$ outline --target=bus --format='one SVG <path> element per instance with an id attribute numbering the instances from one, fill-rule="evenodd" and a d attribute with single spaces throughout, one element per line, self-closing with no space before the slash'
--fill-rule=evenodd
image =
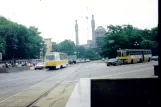
<path id="1" fill-rule="evenodd" d="M 50 53 L 46 53 L 45 60 L 45 67 L 50 70 L 51 69 L 57 69 L 62 68 L 67 66 L 68 62 L 68 58 L 66 57 L 69 56 L 65 53 L 57 52 L 48 52 Z"/>
<path id="2" fill-rule="evenodd" d="M 123 63 L 135 63 L 147 61 L 149 62 L 151 60 L 152 56 L 152 51 L 149 49 L 121 49 L 117 50 L 117 57 L 115 57 L 123 61 Z"/>

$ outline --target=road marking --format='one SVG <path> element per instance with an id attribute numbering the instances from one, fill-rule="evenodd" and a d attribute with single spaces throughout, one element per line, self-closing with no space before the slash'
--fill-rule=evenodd
<path id="1" fill-rule="evenodd" d="M 110 75 L 103 76 L 97 77 L 91 77 L 94 78 L 104 78 L 111 77 L 117 75 L 125 74 L 134 72 L 138 72 L 149 69 L 153 69 L 153 67 L 149 67 L 149 68 L 142 69 L 130 71 L 126 72 L 118 73 Z"/>

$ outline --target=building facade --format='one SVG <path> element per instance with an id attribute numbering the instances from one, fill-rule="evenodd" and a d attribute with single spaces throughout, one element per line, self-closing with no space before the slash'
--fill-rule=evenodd
<path id="1" fill-rule="evenodd" d="M 45 52 L 51 52 L 52 50 L 52 45 L 51 38 L 45 38 L 44 41 L 46 45 L 47 51 Z"/>
<path id="2" fill-rule="evenodd" d="M 101 47 L 103 42 L 104 36 L 105 38 L 106 31 L 102 26 L 98 26 L 95 32 L 96 40 L 96 46 L 99 50 Z"/>

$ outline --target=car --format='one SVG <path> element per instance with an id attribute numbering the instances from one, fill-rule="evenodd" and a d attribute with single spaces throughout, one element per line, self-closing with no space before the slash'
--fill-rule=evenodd
<path id="1" fill-rule="evenodd" d="M 81 63 L 81 59 L 77 59 L 76 62 L 77 63 Z"/>
<path id="2" fill-rule="evenodd" d="M 84 60 L 87 62 L 90 62 L 90 60 L 88 59 Z"/>
<path id="3" fill-rule="evenodd" d="M 158 56 L 152 56 L 152 60 L 157 61 L 158 61 Z"/>
<path id="4" fill-rule="evenodd" d="M 124 63 L 119 59 L 116 58 L 112 58 L 108 60 L 106 64 L 108 65 L 106 66 L 115 65 L 113 66 L 121 65 Z"/>
<path id="5" fill-rule="evenodd" d="M 81 62 L 84 63 L 85 61 L 85 59 L 82 59 Z"/>
<path id="6" fill-rule="evenodd" d="M 68 64 L 76 64 L 76 61 L 72 60 L 68 60 Z"/>
<path id="7" fill-rule="evenodd" d="M 102 62 L 103 61 L 106 59 L 102 58 Z"/>
<path id="8" fill-rule="evenodd" d="M 34 68 L 35 70 L 40 69 L 44 69 L 45 68 L 45 64 L 42 62 L 38 63 L 37 66 L 36 64 Z"/>

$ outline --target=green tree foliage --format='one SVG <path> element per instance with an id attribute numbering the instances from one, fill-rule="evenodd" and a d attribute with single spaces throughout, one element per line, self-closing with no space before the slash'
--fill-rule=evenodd
<path id="1" fill-rule="evenodd" d="M 148 40 L 143 40 L 141 43 L 141 48 L 146 49 L 151 49 L 152 47 L 152 43 L 153 45 L 152 41 Z"/>
<path id="2" fill-rule="evenodd" d="M 52 51 L 56 51 L 55 52 L 57 51 L 58 53 L 59 49 L 59 44 L 55 43 L 57 42 L 52 42 Z"/>
<path id="3" fill-rule="evenodd" d="M 84 58 L 85 50 L 86 49 L 82 46 L 77 46 L 76 49 L 78 53 L 78 58 Z"/>
<path id="4" fill-rule="evenodd" d="M 76 51 L 76 48 L 74 42 L 70 40 L 65 40 L 59 43 L 59 51 L 62 52 L 67 53 L 69 55 L 74 55 Z"/>
<path id="5" fill-rule="evenodd" d="M 101 52 L 101 56 L 106 57 L 116 57 L 116 50 L 120 49 L 118 48 L 125 49 L 133 49 L 137 48 L 152 49 L 153 53 L 157 54 L 157 44 L 156 39 L 157 41 L 157 36 L 158 32 L 157 31 L 157 27 L 153 28 L 150 30 L 147 29 L 143 30 L 136 28 L 131 25 L 116 26 L 110 25 L 111 26 L 107 26 L 108 31 L 105 35 L 105 37 L 102 46 Z M 114 40 L 114 43 L 109 43 L 109 40 Z M 140 45 L 134 46 L 135 42 L 136 42 Z"/>
<path id="6" fill-rule="evenodd" d="M 24 26 L 10 21 L 3 17 L 0 17 L 0 52 L 4 53 L 3 54 L 3 59 L 13 59 L 25 58 L 23 59 L 30 58 L 39 58 L 40 56 L 40 49 L 43 48 L 45 52 L 45 46 L 42 37 L 41 38 L 40 33 L 37 28 L 36 28 L 32 26 L 28 28 Z"/>
<path id="7" fill-rule="evenodd" d="M 91 59 L 89 60 L 95 59 L 96 55 L 94 51 L 91 49 L 86 49 L 84 55 L 84 57 L 87 59 Z"/>

